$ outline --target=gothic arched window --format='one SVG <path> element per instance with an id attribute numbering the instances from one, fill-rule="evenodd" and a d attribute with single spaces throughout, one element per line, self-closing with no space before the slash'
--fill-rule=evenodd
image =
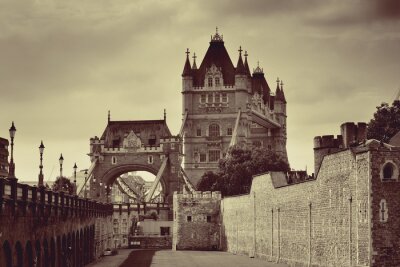
<path id="1" fill-rule="evenodd" d="M 214 123 L 209 125 L 209 136 L 211 137 L 215 137 L 220 136 L 220 128 L 218 124 L 217 124 Z"/>

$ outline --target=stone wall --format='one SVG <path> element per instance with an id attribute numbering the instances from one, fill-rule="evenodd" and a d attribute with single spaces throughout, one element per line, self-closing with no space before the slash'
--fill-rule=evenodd
<path id="1" fill-rule="evenodd" d="M 220 208 L 221 196 L 220 192 L 196 192 L 193 194 L 180 194 L 175 192 L 173 201 L 174 213 L 173 238 L 173 249 L 178 250 L 215 250 L 219 249 L 220 239 Z"/>
<path id="2" fill-rule="evenodd" d="M 368 220 L 364 220 L 366 226 L 359 227 L 357 223 L 358 209 L 358 202 L 369 206 L 368 191 L 370 177 L 368 171 L 368 152 L 357 154 L 349 150 L 325 156 L 318 175 L 316 179 L 288 186 L 280 186 L 286 178 L 284 173 L 271 173 L 254 177 L 250 194 L 241 196 L 224 198 L 221 205 L 222 221 L 222 237 L 224 248 L 229 252 L 263 258 L 271 261 L 284 262 L 301 266 L 331 266 L 368 265 L 369 259 L 369 239 Z"/>

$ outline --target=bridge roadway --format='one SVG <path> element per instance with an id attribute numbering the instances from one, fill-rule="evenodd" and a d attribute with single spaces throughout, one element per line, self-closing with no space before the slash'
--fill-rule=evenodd
<path id="1" fill-rule="evenodd" d="M 210 251 L 184 251 L 135 249 L 135 250 L 122 249 L 117 256 L 108 256 L 85 267 L 167 267 L 201 267 L 205 266 L 210 267 L 286 267 L 289 265 L 268 262 L 260 259 L 254 259 L 244 256 L 234 255 L 226 252 Z"/>

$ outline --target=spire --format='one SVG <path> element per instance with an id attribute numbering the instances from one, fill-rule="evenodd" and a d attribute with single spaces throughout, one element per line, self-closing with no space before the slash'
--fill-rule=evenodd
<path id="1" fill-rule="evenodd" d="M 284 84 L 282 79 L 280 82 L 280 83 L 281 100 L 286 104 L 287 103 L 285 98 L 284 89 L 283 91 L 283 86 Z"/>
<path id="2" fill-rule="evenodd" d="M 253 74 L 264 74 L 263 71 L 263 70 L 264 69 L 260 68 L 259 64 L 259 60 L 257 63 L 257 68 L 255 69 L 253 69 Z"/>
<path id="3" fill-rule="evenodd" d="M 110 110 L 108 110 L 108 121 L 109 123 L 111 119 Z"/>
<path id="4" fill-rule="evenodd" d="M 251 75 L 247 59 L 248 55 L 247 51 L 245 51 L 244 57 L 245 55 L 245 60 L 244 64 L 245 70 L 246 75 L 251 76 Z"/>
<path id="5" fill-rule="evenodd" d="M 280 94 L 280 86 L 279 88 L 280 81 L 279 76 L 276 81 L 277 82 L 276 93 L 277 98 Z"/>
<path id="6" fill-rule="evenodd" d="M 242 55 L 242 51 L 243 51 L 241 47 L 241 45 L 238 51 L 239 51 L 239 57 L 236 69 L 235 74 L 246 74 L 246 70 L 244 64 L 243 65 Z"/>
<path id="7" fill-rule="evenodd" d="M 223 35 L 220 35 L 218 32 L 218 27 L 216 27 L 216 32 L 214 36 L 211 36 L 211 42 L 223 42 Z"/>
<path id="8" fill-rule="evenodd" d="M 191 67 L 189 59 L 189 55 L 190 53 L 188 48 L 187 47 L 186 56 L 186 60 L 184 68 L 182 75 L 182 77 L 186 76 L 190 76 L 191 74 Z"/>
<path id="9" fill-rule="evenodd" d="M 193 58 L 193 62 L 192 69 L 197 69 L 196 60 L 197 57 L 195 53 L 194 53 L 192 57 Z"/>

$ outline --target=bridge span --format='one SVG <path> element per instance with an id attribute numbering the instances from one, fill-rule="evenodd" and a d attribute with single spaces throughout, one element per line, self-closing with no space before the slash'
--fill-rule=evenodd
<path id="1" fill-rule="evenodd" d="M 112 231 L 111 224 L 113 209 L 113 205 L 82 198 L 62 192 L 54 192 L 44 187 L 34 187 L 16 182 L 16 180 L 0 179 L 0 267 L 23 267 L 28 266 L 47 267 L 65 267 L 70 266 L 79 267 L 89 263 L 101 255 L 106 248 L 111 246 Z"/>

